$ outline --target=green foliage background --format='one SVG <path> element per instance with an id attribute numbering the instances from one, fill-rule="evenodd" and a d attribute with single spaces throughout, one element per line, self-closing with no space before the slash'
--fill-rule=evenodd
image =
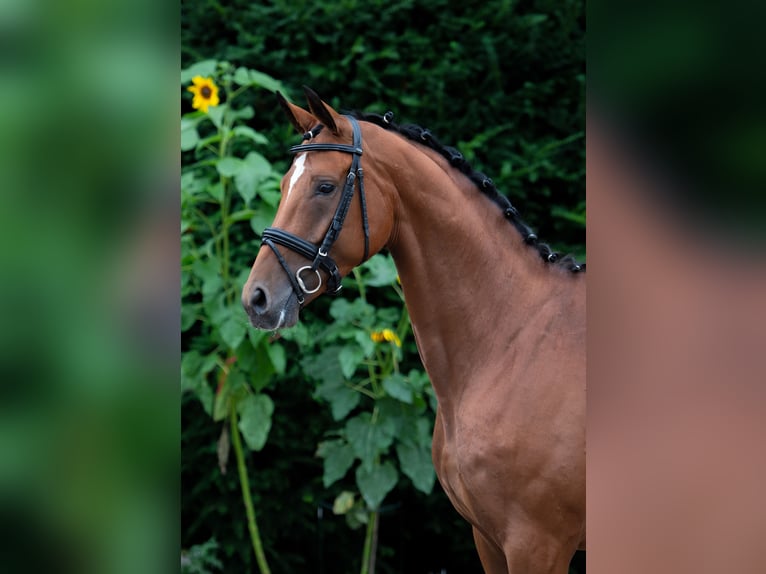
<path id="1" fill-rule="evenodd" d="M 584 3 L 569 1 L 455 3 L 443 1 L 235 2 L 182 2 L 182 66 L 186 68 L 208 59 L 225 60 L 276 78 L 289 99 L 302 104 L 301 85 L 309 85 L 338 110 L 393 111 L 397 121 L 425 125 L 444 142 L 456 146 L 508 196 L 539 235 L 556 249 L 585 256 L 584 51 Z M 182 547 L 187 548 L 215 538 L 224 571 L 255 571 L 236 472 L 231 462 L 225 475 L 220 471 L 216 451 L 224 423 L 212 421 L 213 404 L 198 400 L 201 393 L 214 397 L 219 368 L 197 360 L 223 345 L 247 350 L 249 366 L 261 368 L 256 390 L 266 393 L 275 406 L 266 445 L 247 454 L 255 508 L 271 569 L 274 573 L 359 571 L 363 533 L 332 512 L 332 502 L 341 491 L 354 489 L 353 472 L 326 487 L 324 461 L 316 454 L 320 443 L 336 439 L 344 422 L 380 403 L 364 396 L 346 412 L 341 412 L 327 381 L 315 375 L 320 359 L 348 347 L 341 380 L 353 380 L 364 372 L 363 356 L 354 357 L 360 344 L 351 328 L 360 329 L 360 318 L 345 315 L 344 306 L 323 297 L 301 313 L 302 327 L 276 340 L 244 330 L 244 312 L 220 330 L 210 318 L 205 289 L 239 290 L 259 246 L 257 232 L 269 223 L 276 183 L 290 161 L 286 148 L 297 140 L 268 89 L 257 89 L 241 94 L 242 104 L 253 108 L 243 119 L 258 135 L 231 141 L 232 155 L 243 159 L 253 152 L 268 161 L 258 166 L 265 171 L 252 195 L 233 196 L 230 213 L 245 214 L 232 224 L 228 261 L 232 285 L 211 287 L 215 269 L 205 267 L 206 233 L 194 228 L 185 229 L 191 270 L 184 297 L 184 361 L 196 390 L 182 395 Z M 449 504 L 438 485 L 428 494 L 401 475 L 381 506 L 378 572 L 480 572 L 469 529 Z M 390 326 L 385 320 L 396 322 L 401 303 L 393 287 L 375 283 L 376 269 L 366 268 L 359 277 L 346 280 L 345 299 L 352 304 L 366 288 L 366 300 L 375 311 L 366 328 Z M 416 382 L 420 367 L 412 338 L 405 336 L 398 357 L 400 371 Z M 418 414 L 432 427 L 433 408 L 425 387 Z M 183 155 L 185 166 L 198 159 L 190 148 Z M 182 111 L 192 111 L 186 94 Z M 381 390 L 382 401 L 395 401 Z M 399 397 L 398 408 L 410 409 Z"/>

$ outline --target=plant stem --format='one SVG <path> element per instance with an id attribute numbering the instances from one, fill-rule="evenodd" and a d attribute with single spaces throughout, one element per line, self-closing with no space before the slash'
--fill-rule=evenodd
<path id="1" fill-rule="evenodd" d="M 373 523 L 374 521 L 372 536 L 370 559 L 370 563 L 369 574 L 375 574 L 376 566 L 376 562 L 378 542 L 379 518 L 379 511 L 375 511 L 373 514 Z"/>
<path id="2" fill-rule="evenodd" d="M 375 373 L 375 364 L 380 364 L 381 359 L 376 348 L 376 363 L 368 363 L 368 373 L 373 393 L 372 398 L 375 399 L 379 397 L 379 391 L 377 382 L 378 378 Z M 356 281 L 359 292 L 359 298 L 366 303 L 366 290 L 360 271 L 355 267 L 352 271 Z"/>
<path id="3" fill-rule="evenodd" d="M 359 292 L 359 297 L 362 301 L 366 302 L 366 290 L 360 271 L 355 267 L 352 272 L 356 281 Z"/>
<path id="4" fill-rule="evenodd" d="M 405 338 L 411 327 L 409 315 L 408 310 L 406 304 L 403 304 L 400 319 L 396 331 L 402 342 Z"/>
<path id="5" fill-rule="evenodd" d="M 231 432 L 231 437 L 236 456 L 244 504 L 248 521 L 248 527 L 254 551 L 259 569 L 262 574 L 271 574 L 263 549 L 250 492 L 250 485 L 241 442 L 240 435 L 237 423 L 237 415 L 235 406 L 233 404 L 230 410 Z"/>
<path id="6" fill-rule="evenodd" d="M 220 203 L 221 227 L 221 240 L 220 255 L 221 275 L 225 285 L 229 284 L 229 224 L 228 220 L 229 212 L 229 206 L 231 193 L 229 187 L 230 187 L 231 179 L 220 174 L 220 180 L 222 191 L 222 198 Z M 227 157 L 229 138 L 229 133 L 231 129 L 231 122 L 229 109 L 225 109 L 222 119 L 222 124 L 219 130 L 221 137 L 218 154 L 220 159 Z M 233 302 L 233 298 L 227 291 L 227 302 Z"/>
<path id="7" fill-rule="evenodd" d="M 378 541 L 378 533 L 379 511 L 372 511 L 369 513 L 362 559 L 362 565 L 360 574 L 374 574 Z"/>

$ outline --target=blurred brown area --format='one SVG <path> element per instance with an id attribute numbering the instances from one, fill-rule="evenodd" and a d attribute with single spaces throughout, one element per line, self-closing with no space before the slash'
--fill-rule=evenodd
<path id="1" fill-rule="evenodd" d="M 664 185 L 648 166 L 629 153 L 620 138 L 592 112 L 588 121 L 589 296 L 588 339 L 588 566 L 591 573 L 765 572 L 766 560 L 760 548 L 766 527 L 766 458 L 763 447 L 766 434 L 766 370 L 763 359 L 766 336 L 766 268 L 665 208 L 656 193 Z"/>
<path id="2" fill-rule="evenodd" d="M 588 242 L 588 566 L 590 574 L 766 572 L 766 557 L 762 549 L 766 525 L 766 448 L 766 263 L 763 256 L 766 174 L 766 68 L 760 62 L 766 43 L 761 27 L 764 10 L 742 3 L 594 3 L 589 3 L 587 171 Z"/>
<path id="3" fill-rule="evenodd" d="M 651 573 L 766 572 L 766 558 L 761 549 L 766 526 L 766 451 L 766 369 L 763 358 L 766 335 L 766 268 L 762 254 L 766 141 L 764 114 L 764 67 L 758 63 L 765 43 L 753 7 L 705 2 L 694 6 L 645 4 L 618 14 L 614 6 L 593 6 L 594 18 L 589 17 L 589 102 L 587 163 L 589 284 L 588 395 L 588 565 L 591 573 Z"/>

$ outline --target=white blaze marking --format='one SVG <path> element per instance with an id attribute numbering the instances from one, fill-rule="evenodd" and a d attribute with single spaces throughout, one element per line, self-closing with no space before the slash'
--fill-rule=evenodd
<path id="1" fill-rule="evenodd" d="M 290 180 L 287 195 L 288 199 L 294 186 L 298 180 L 304 172 L 305 166 L 306 154 L 304 153 L 298 156 L 294 164 L 294 170 L 291 176 Z"/>

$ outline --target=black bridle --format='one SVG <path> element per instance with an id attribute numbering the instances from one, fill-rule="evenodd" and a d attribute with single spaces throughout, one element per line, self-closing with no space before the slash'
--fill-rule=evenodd
<path id="1" fill-rule="evenodd" d="M 301 144 L 291 147 L 289 151 L 294 154 L 311 151 L 337 151 L 352 154 L 352 161 L 338 206 L 321 245 L 317 246 L 289 232 L 273 227 L 266 228 L 262 235 L 262 243 L 271 248 L 288 277 L 300 305 L 304 303 L 304 294 L 312 294 L 318 291 L 323 283 L 319 268 L 327 272 L 327 292 L 334 294 L 340 292 L 342 278 L 336 262 L 328 255 L 342 228 L 354 193 L 355 185 L 358 178 L 364 237 L 364 255 L 361 262 L 365 261 L 369 254 L 369 229 L 363 179 L 363 171 L 361 167 L 362 143 L 361 129 L 354 117 L 344 116 L 350 121 L 353 131 L 353 144 L 317 143 Z M 281 245 L 312 261 L 312 265 L 305 265 L 293 273 L 275 244 Z M 302 277 L 306 271 L 316 274 L 318 284 L 312 288 L 307 287 Z"/>

